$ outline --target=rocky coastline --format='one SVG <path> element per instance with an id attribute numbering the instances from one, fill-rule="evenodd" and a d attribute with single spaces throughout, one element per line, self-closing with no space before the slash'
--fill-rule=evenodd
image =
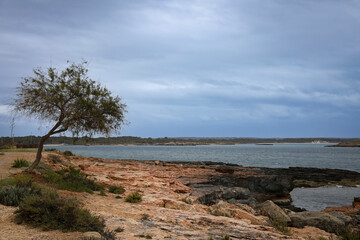
<path id="1" fill-rule="evenodd" d="M 244 167 L 232 164 L 209 162 L 179 162 L 115 160 L 77 156 L 52 158 L 53 153 L 44 153 L 44 161 L 54 169 L 59 169 L 73 166 L 80 169 L 96 181 L 105 186 L 116 185 L 124 187 L 126 193 L 119 195 L 108 193 L 106 197 L 98 194 L 79 193 L 60 191 L 62 195 L 80 199 L 89 210 L 105 218 L 107 227 L 112 230 L 120 227 L 123 231 L 116 234 L 116 239 L 138 239 L 149 234 L 154 239 L 222 239 L 226 234 L 232 239 L 320 239 L 337 239 L 336 232 L 349 228 L 357 230 L 360 220 L 360 199 L 355 199 L 352 206 L 330 208 L 317 212 L 306 211 L 292 206 L 290 192 L 296 187 L 313 187 L 331 185 L 342 185 L 353 186 L 360 183 L 360 173 L 345 170 L 306 168 L 272 168 Z M 11 223 L 10 213 L 14 209 L 0 205 L 1 210 L 9 213 L 8 218 L 0 217 L 0 226 L 9 226 L 0 229 L 0 236 L 5 236 L 11 232 L 10 228 L 17 229 L 18 225 Z M 44 236 L 43 239 L 57 239 L 55 236 L 62 235 L 58 239 L 81 239 L 82 233 L 73 233 L 72 238 L 53 232 L 44 232 L 40 231 L 33 236 Z M 143 201 L 137 205 L 124 202 L 124 198 L 128 193 L 139 191 L 143 196 Z M 284 224 L 290 232 L 279 231 L 273 221 Z M 1 158 L 11 160 L 19 153 L 6 153 Z M 27 158 L 33 157 L 34 153 L 26 153 Z M 21 239 L 37 239 L 35 238 L 17 238 Z"/>

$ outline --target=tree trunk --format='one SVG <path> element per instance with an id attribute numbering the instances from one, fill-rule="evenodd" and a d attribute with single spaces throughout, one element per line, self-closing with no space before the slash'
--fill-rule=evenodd
<path id="1" fill-rule="evenodd" d="M 49 137 L 49 135 L 47 135 L 43 136 L 40 140 L 39 145 L 37 152 L 36 159 L 28 169 L 25 170 L 28 172 L 32 172 L 38 165 L 41 159 L 42 155 L 43 146 L 45 142 Z"/>

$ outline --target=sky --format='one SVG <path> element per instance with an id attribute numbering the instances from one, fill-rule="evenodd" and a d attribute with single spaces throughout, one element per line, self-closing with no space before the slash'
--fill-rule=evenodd
<path id="1" fill-rule="evenodd" d="M 11 104 L 16 96 L 16 89 L 24 77 L 32 76 L 32 70 L 36 67 L 55 67 L 60 70 L 66 66 L 67 59 L 73 62 L 89 61 L 89 75 L 127 103 L 126 120 L 130 123 L 122 127 L 120 135 L 149 137 L 360 137 L 360 1 L 354 0 L 160 0 L 153 1 L 137 0 L 132 1 L 108 0 L 101 1 L 89 0 L 0 0 L 0 136 L 10 136 Z M 17 113 L 15 117 L 14 136 L 44 135 L 53 123 L 25 118 Z"/>

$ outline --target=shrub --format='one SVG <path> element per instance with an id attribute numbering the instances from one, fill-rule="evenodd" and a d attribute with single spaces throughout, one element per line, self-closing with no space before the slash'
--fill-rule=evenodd
<path id="1" fill-rule="evenodd" d="M 288 228 L 287 223 L 278 219 L 272 219 L 271 222 L 272 226 L 281 232 L 286 235 L 291 235 L 291 230 Z"/>
<path id="2" fill-rule="evenodd" d="M 0 191 L 0 203 L 7 206 L 18 206 L 25 197 L 26 196 L 30 193 L 29 188 L 25 187 L 17 186 L 5 186 L 7 187 L 3 187 Z"/>
<path id="3" fill-rule="evenodd" d="M 360 232 L 359 230 L 355 230 L 348 228 L 345 229 L 340 231 L 337 231 L 337 235 L 341 238 L 339 239 L 348 240 L 360 240 Z"/>
<path id="4" fill-rule="evenodd" d="M 31 187 L 33 183 L 33 176 L 31 174 L 25 173 L 22 173 L 18 174 L 13 177 L 15 185 L 25 187 Z"/>
<path id="5" fill-rule="evenodd" d="M 101 231 L 100 233 L 102 237 L 102 239 L 107 240 L 115 240 L 116 238 L 116 232 L 108 230 L 104 230 L 106 231 Z"/>
<path id="6" fill-rule="evenodd" d="M 107 196 L 104 190 L 100 190 L 100 191 L 99 195 L 103 196 Z"/>
<path id="7" fill-rule="evenodd" d="M 72 191 L 77 192 L 84 192 L 93 193 L 93 191 L 100 191 L 105 189 L 102 185 L 97 184 L 92 180 L 87 178 L 87 175 L 82 173 L 79 169 L 75 169 L 74 167 L 70 167 L 67 169 L 63 169 L 57 172 L 51 171 L 53 170 L 48 170 L 45 175 L 45 178 L 51 183 L 57 184 L 56 185 L 56 187 L 60 189 Z"/>
<path id="8" fill-rule="evenodd" d="M 135 192 L 134 192 L 130 194 L 126 197 L 125 202 L 133 203 L 137 203 L 142 201 L 142 195 L 137 191 Z"/>
<path id="9" fill-rule="evenodd" d="M 112 193 L 117 194 L 121 194 L 125 192 L 125 189 L 121 186 L 109 186 L 109 192 Z"/>
<path id="10" fill-rule="evenodd" d="M 125 230 L 123 228 L 119 227 L 114 230 L 116 232 L 123 232 Z"/>
<path id="11" fill-rule="evenodd" d="M 67 151 L 62 152 L 63 156 L 67 157 L 70 156 L 74 156 L 74 154 L 70 151 L 67 150 Z"/>
<path id="12" fill-rule="evenodd" d="M 14 168 L 28 167 L 29 166 L 29 162 L 25 159 L 21 158 L 17 158 L 14 162 L 12 166 Z"/>
<path id="13" fill-rule="evenodd" d="M 22 203 L 19 204 L 19 209 L 15 211 L 15 221 L 19 224 L 24 223 L 36 227 L 40 227 L 44 230 L 53 230 L 58 229 L 66 231 L 92 231 L 103 232 L 104 226 L 104 221 L 101 217 L 94 216 L 86 209 L 81 208 L 79 202 L 74 199 L 67 199 L 60 196 L 53 190 L 44 189 L 41 195 L 29 195 L 24 198 Z"/>
<path id="14" fill-rule="evenodd" d="M 61 163 L 63 162 L 59 155 L 55 154 L 49 154 L 48 156 L 48 160 L 54 163 Z"/>
<path id="15" fill-rule="evenodd" d="M 226 235 L 222 236 L 221 240 L 230 240 L 231 239 L 229 235 L 227 233 Z"/>

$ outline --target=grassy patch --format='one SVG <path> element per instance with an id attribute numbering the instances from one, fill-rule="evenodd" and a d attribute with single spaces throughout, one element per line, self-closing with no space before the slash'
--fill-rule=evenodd
<path id="1" fill-rule="evenodd" d="M 0 189 L 0 203 L 7 206 L 18 206 L 22 201 L 29 193 L 29 188 L 25 187 L 17 186 L 7 186 Z"/>
<path id="2" fill-rule="evenodd" d="M 95 183 L 93 180 L 87 178 L 87 175 L 81 172 L 80 169 L 76 169 L 72 167 L 68 167 L 70 168 L 65 169 L 55 172 L 51 170 L 47 170 L 45 174 L 45 179 L 52 183 L 59 189 L 72 191 L 77 192 L 84 192 L 93 193 L 93 191 L 99 191 L 104 190 L 103 186 Z"/>
<path id="3" fill-rule="evenodd" d="M 342 240 L 360 240 L 360 231 L 357 231 L 349 228 L 341 231 L 338 231 L 337 234 Z"/>
<path id="4" fill-rule="evenodd" d="M 122 194 L 126 191 L 125 190 L 122 186 L 112 186 L 114 185 L 110 186 L 109 187 L 108 189 L 110 193 L 118 194 Z"/>
<path id="5" fill-rule="evenodd" d="M 37 152 L 37 149 L 35 148 L 17 148 L 19 149 L 13 148 L 15 149 L 0 149 L 0 152 Z"/>
<path id="6" fill-rule="evenodd" d="M 67 199 L 58 195 L 55 191 L 47 189 L 43 189 L 40 195 L 27 195 L 19 205 L 19 209 L 15 211 L 15 220 L 17 224 L 25 223 L 34 227 L 40 227 L 44 230 L 52 230 L 58 229 L 66 231 L 92 231 L 103 232 L 104 226 L 104 220 L 99 217 L 92 215 L 88 210 L 81 207 L 79 202 L 73 199 Z"/>
<path id="7" fill-rule="evenodd" d="M 126 197 L 125 202 L 134 203 L 138 203 L 142 201 L 142 195 L 137 191 L 135 192 L 134 192 L 130 194 Z"/>
<path id="8" fill-rule="evenodd" d="M 17 158 L 12 165 L 13 168 L 16 168 L 29 167 L 30 164 L 26 159 L 22 158 Z"/>
<path id="9" fill-rule="evenodd" d="M 284 234 L 289 236 L 291 235 L 291 231 L 289 227 L 288 228 L 287 223 L 278 219 L 272 219 L 271 222 L 272 226 Z"/>

